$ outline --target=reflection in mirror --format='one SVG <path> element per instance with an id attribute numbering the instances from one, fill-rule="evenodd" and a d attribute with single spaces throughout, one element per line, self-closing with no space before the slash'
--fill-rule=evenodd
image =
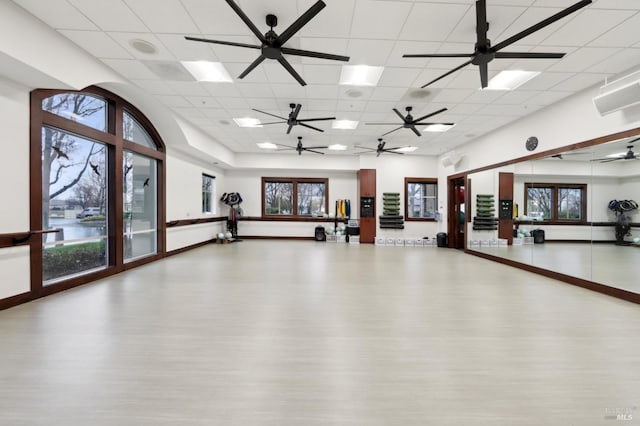
<path id="1" fill-rule="evenodd" d="M 470 174 L 472 213 L 473 218 L 482 213 L 483 206 L 478 204 L 479 196 L 492 194 L 498 201 L 500 190 L 500 173 L 513 173 L 513 194 L 512 235 L 509 242 L 495 229 L 482 229 L 473 220 L 468 225 L 467 249 L 620 289 L 640 294 L 640 225 L 640 214 L 636 202 L 640 201 L 640 139 L 636 136 L 576 150 L 553 154 L 546 157 Z M 497 209 L 494 217 L 499 218 Z"/>

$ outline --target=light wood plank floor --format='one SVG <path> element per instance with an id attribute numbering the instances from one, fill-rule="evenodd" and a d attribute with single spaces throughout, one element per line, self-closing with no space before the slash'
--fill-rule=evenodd
<path id="1" fill-rule="evenodd" d="M 210 245 L 79 288 L 0 312 L 0 425 L 368 425 L 509 425 L 614 425 L 620 422 L 604 419 L 615 409 L 629 409 L 634 420 L 622 424 L 640 424 L 640 361 L 640 310 L 636 305 L 445 248 L 400 248 L 290 241 L 245 241 L 228 245 Z"/>

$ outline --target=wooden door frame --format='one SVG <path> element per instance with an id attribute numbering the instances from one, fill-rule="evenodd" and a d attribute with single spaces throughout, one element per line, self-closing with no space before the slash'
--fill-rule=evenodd
<path id="1" fill-rule="evenodd" d="M 469 207 L 469 192 L 466 190 L 467 186 L 467 173 L 459 173 L 461 174 L 450 175 L 447 179 L 447 198 L 448 202 L 447 219 L 448 241 L 448 248 L 456 248 L 455 240 L 458 238 L 453 236 L 457 234 L 456 224 L 458 226 L 459 216 L 455 214 L 455 182 L 461 179 L 464 181 L 465 193 L 464 205 L 465 207 L 465 221 L 464 226 L 466 226 L 467 218 L 466 216 L 470 210 Z M 466 250 L 466 237 L 462 242 L 462 246 L 457 248 Z"/>

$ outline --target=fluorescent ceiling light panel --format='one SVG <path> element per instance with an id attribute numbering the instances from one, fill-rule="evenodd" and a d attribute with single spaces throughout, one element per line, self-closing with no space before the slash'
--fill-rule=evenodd
<path id="1" fill-rule="evenodd" d="M 516 70 L 503 70 L 495 76 L 488 82 L 488 87 L 484 90 L 513 90 L 517 88 L 538 75 L 540 72 Z"/>
<path id="2" fill-rule="evenodd" d="M 364 86 L 376 86 L 382 74 L 384 67 L 369 66 L 363 65 L 343 65 L 342 68 L 339 84 L 341 85 Z"/>
<path id="3" fill-rule="evenodd" d="M 395 151 L 400 152 L 412 152 L 418 149 L 418 147 L 414 146 L 407 146 L 396 149 L 395 150 Z"/>
<path id="4" fill-rule="evenodd" d="M 262 149 L 270 149 L 272 150 L 277 149 L 277 145 L 274 144 L 270 142 L 265 142 L 261 143 L 257 143 L 257 146 Z"/>
<path id="5" fill-rule="evenodd" d="M 617 158 L 624 157 L 627 153 L 626 151 L 624 152 L 614 154 L 606 155 L 607 158 Z"/>
<path id="6" fill-rule="evenodd" d="M 346 150 L 347 148 L 347 146 L 346 145 L 336 144 L 332 144 L 331 146 L 330 144 L 328 148 L 331 150 Z"/>
<path id="7" fill-rule="evenodd" d="M 233 121 L 240 127 L 250 127 L 248 128 L 257 127 L 263 127 L 262 124 L 259 119 L 247 117 L 243 117 L 245 118 L 233 118 Z"/>
<path id="8" fill-rule="evenodd" d="M 233 82 L 231 77 L 225 68 L 222 63 L 206 61 L 182 61 L 181 63 L 193 76 L 198 81 L 226 83 Z"/>
<path id="9" fill-rule="evenodd" d="M 334 120 L 331 127 L 334 129 L 351 130 L 356 129 L 359 123 L 359 121 L 346 120 Z"/>
<path id="10" fill-rule="evenodd" d="M 428 132 L 445 132 L 455 126 L 455 124 L 453 125 L 441 124 L 431 124 L 423 128 L 423 131 Z"/>

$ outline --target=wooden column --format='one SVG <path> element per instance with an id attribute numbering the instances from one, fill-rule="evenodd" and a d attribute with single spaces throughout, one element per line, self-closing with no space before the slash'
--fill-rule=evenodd
<path id="1" fill-rule="evenodd" d="M 360 243 L 374 243 L 376 232 L 376 169 L 361 169 L 358 173 L 358 199 L 360 234 Z"/>

